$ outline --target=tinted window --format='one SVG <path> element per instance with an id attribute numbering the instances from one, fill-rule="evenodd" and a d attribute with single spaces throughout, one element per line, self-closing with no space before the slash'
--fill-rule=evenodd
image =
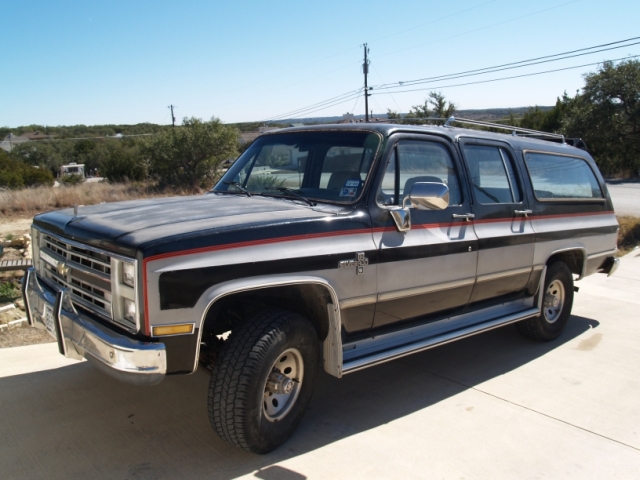
<path id="1" fill-rule="evenodd" d="M 517 203 L 521 201 L 520 191 L 513 167 L 511 156 L 502 148 L 490 146 L 466 145 L 464 149 L 465 157 L 470 173 L 476 200 L 482 204 L 507 203 Z"/>
<path id="2" fill-rule="evenodd" d="M 526 152 L 525 159 L 536 197 L 543 200 L 548 199 L 582 199 L 603 198 L 603 194 L 592 170 L 586 161 L 580 158 L 538 153 Z"/>
<path id="3" fill-rule="evenodd" d="M 436 143 L 417 141 L 400 141 L 396 149 L 397 155 L 392 156 L 386 170 L 378 197 L 379 202 L 387 205 L 400 203 L 394 196 L 397 190 L 401 200 L 409 194 L 413 185 L 418 182 L 433 182 L 444 183 L 449 187 L 450 195 L 449 205 L 457 205 L 461 203 L 460 189 L 452 158 L 446 147 Z M 399 163 L 399 185 L 396 185 L 396 162 Z"/>
<path id="4" fill-rule="evenodd" d="M 245 190 L 253 194 L 269 196 L 302 196 L 309 199 L 326 200 L 343 203 L 350 203 L 359 197 L 362 191 L 380 142 L 380 136 L 366 132 L 297 132 L 299 133 L 274 134 L 258 138 L 249 148 L 232 166 L 215 187 L 213 191 L 241 192 Z"/>

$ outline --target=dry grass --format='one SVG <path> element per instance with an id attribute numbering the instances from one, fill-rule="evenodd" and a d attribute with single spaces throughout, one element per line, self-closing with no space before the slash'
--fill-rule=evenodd
<path id="1" fill-rule="evenodd" d="M 179 191 L 168 189 L 161 190 L 150 184 L 139 183 L 119 184 L 112 184 L 105 182 L 96 182 L 94 183 L 86 183 L 74 186 L 63 186 L 54 188 L 46 187 L 18 190 L 0 191 L 0 213 L 9 216 L 32 216 L 36 214 L 57 209 L 71 207 L 75 204 L 80 205 L 90 205 L 105 202 L 112 202 L 145 198 L 164 197 L 168 196 L 193 194 L 199 192 L 185 191 Z"/>
<path id="2" fill-rule="evenodd" d="M 627 253 L 640 244 L 640 218 L 631 216 L 619 216 L 618 220 L 620 227 L 618 234 L 618 240 L 617 244 L 621 254 Z"/>

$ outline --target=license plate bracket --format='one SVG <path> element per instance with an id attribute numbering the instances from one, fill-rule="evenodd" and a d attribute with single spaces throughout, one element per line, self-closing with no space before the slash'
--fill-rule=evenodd
<path id="1" fill-rule="evenodd" d="M 53 313 L 53 309 L 50 305 L 45 305 L 44 311 L 44 315 L 45 325 L 47 331 L 52 337 L 57 339 L 55 324 L 55 319 Z"/>

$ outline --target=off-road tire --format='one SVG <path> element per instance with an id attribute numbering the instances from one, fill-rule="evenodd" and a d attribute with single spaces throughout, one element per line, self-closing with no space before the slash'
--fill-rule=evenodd
<path id="1" fill-rule="evenodd" d="M 538 293 L 543 296 L 543 303 L 541 315 L 517 323 L 517 329 L 524 336 L 533 340 L 542 341 L 549 341 L 553 340 L 559 336 L 566 325 L 571 313 L 574 292 L 573 279 L 572 274 L 567 264 L 561 261 L 557 261 L 548 265 L 542 291 Z M 561 284 L 563 291 L 563 299 L 561 307 L 558 313 L 554 317 L 553 310 L 545 308 L 545 296 L 552 285 L 557 285 Z"/>
<path id="2" fill-rule="evenodd" d="M 266 454 L 286 441 L 293 433 L 302 419 L 313 392 L 321 360 L 320 347 L 316 330 L 306 318 L 288 311 L 269 309 L 258 313 L 233 331 L 222 350 L 212 373 L 208 394 L 208 407 L 210 423 L 218 435 L 228 442 L 253 453 Z M 267 419 L 263 410 L 263 399 L 267 379 L 280 355 L 288 349 L 297 349 L 303 361 L 304 373 L 297 397 L 286 415 L 277 421 Z"/>

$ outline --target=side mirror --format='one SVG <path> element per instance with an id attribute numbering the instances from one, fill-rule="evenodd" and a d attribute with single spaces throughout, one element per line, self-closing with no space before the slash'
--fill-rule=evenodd
<path id="1" fill-rule="evenodd" d="M 421 210 L 442 210 L 448 207 L 450 195 L 448 187 L 444 183 L 426 182 L 418 182 L 413 185 L 409 194 L 403 201 L 403 206 L 405 206 L 408 199 L 412 206 Z"/>
<path id="2" fill-rule="evenodd" d="M 389 210 L 399 232 L 405 232 L 411 230 L 411 217 L 410 210 L 406 203 L 409 201 L 413 207 L 422 210 L 442 210 L 448 207 L 449 203 L 449 189 L 444 183 L 426 182 L 418 182 L 413 185 L 409 194 L 403 200 L 402 207 L 397 207 L 391 210 Z"/>

